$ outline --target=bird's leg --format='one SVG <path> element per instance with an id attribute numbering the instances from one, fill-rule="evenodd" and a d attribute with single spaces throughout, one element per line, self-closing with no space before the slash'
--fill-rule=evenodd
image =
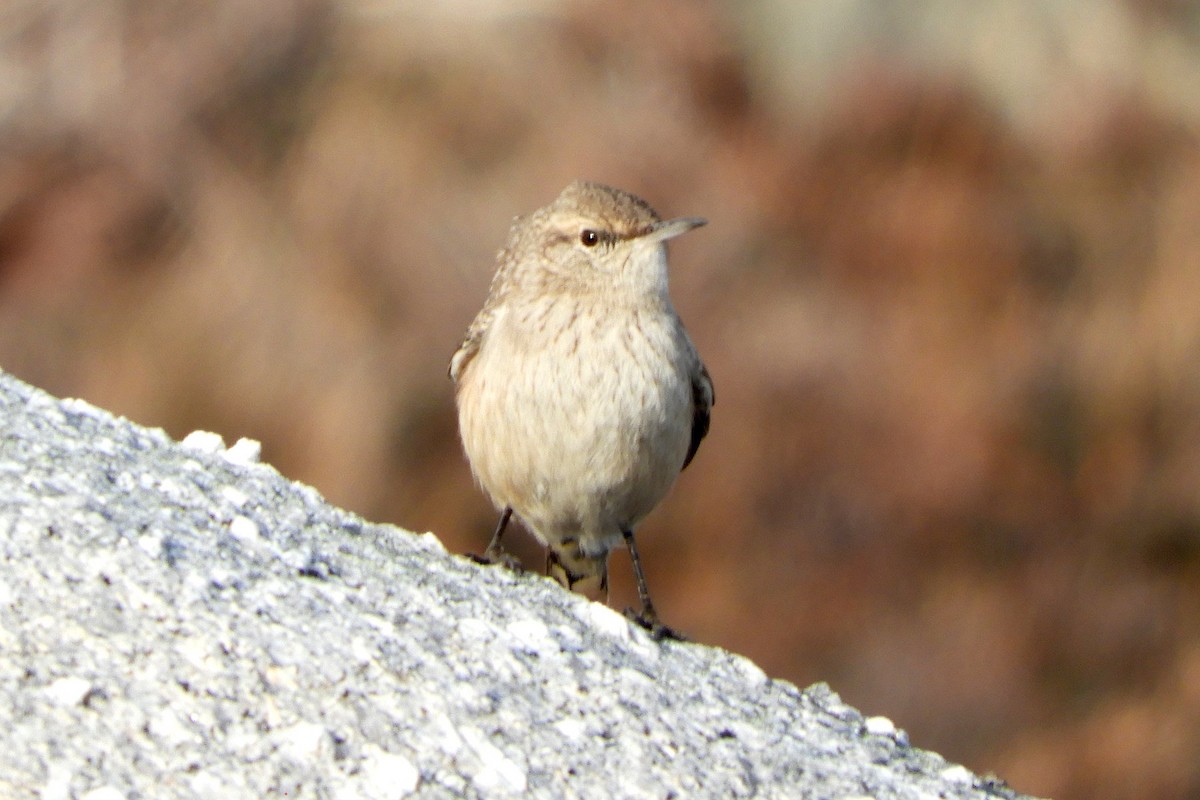
<path id="1" fill-rule="evenodd" d="M 512 506 L 506 506 L 503 510 L 494 531 L 488 546 L 485 551 L 484 557 L 492 557 L 504 553 L 502 546 L 502 537 L 512 516 Z"/>
<path id="2" fill-rule="evenodd" d="M 640 601 L 642 605 L 641 612 L 635 612 L 631 609 L 626 609 L 626 616 L 649 632 L 655 640 L 671 639 L 678 641 L 687 641 L 685 636 L 663 624 L 659 619 L 650 597 L 631 529 L 624 529 L 622 533 L 631 558 Z"/>
<path id="3" fill-rule="evenodd" d="M 523 571 L 523 567 L 517 558 L 504 550 L 502 544 L 502 538 L 513 512 L 511 506 L 506 506 L 502 512 L 488 546 L 481 556 L 472 554 L 469 556 L 475 561 L 482 564 L 497 564 L 517 572 Z"/>

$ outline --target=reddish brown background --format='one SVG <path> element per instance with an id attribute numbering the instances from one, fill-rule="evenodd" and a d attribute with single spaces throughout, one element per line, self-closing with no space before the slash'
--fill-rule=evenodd
<path id="1" fill-rule="evenodd" d="M 641 528 L 645 559 L 663 616 L 698 639 L 748 654 L 773 675 L 804 684 L 824 679 L 867 713 L 891 715 L 917 742 L 1033 793 L 1071 799 L 1200 796 L 1200 218 L 1200 14 L 1190 2 L 962 3 L 940 1 L 566 2 L 373 2 L 12 0 L 0 18 L 0 366 L 47 390 L 86 399 L 178 437 L 197 427 L 262 440 L 267 461 L 366 517 L 435 531 L 453 551 L 480 550 L 494 519 L 459 454 L 446 362 L 482 297 L 510 218 L 547 202 L 573 177 L 599 179 L 642 194 L 664 215 L 707 215 L 711 225 L 672 244 L 674 297 L 718 385 L 712 433 L 672 496 Z M 614 606 L 633 599 L 623 554 L 615 565 Z"/>

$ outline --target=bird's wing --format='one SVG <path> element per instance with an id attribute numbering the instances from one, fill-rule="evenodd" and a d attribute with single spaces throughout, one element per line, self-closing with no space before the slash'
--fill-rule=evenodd
<path id="1" fill-rule="evenodd" d="M 701 441 L 709 432 L 711 409 L 715 402 L 714 386 L 707 370 L 697 359 L 698 370 L 694 371 L 692 379 L 693 403 L 693 418 L 689 448 L 681 469 L 685 469 L 690 464 L 698 449 Z"/>
<path id="2" fill-rule="evenodd" d="M 466 367 L 478 352 L 481 337 L 475 333 L 473 326 L 468 331 L 463 341 L 453 355 L 449 363 L 448 374 L 455 384 L 459 383 Z"/>
<path id="3" fill-rule="evenodd" d="M 495 316 L 494 306 L 489 297 L 489 301 L 470 324 L 459 347 L 451 358 L 448 371 L 449 376 L 456 384 L 460 384 L 466 368 L 478 353 L 485 334 Z"/>
<path id="4" fill-rule="evenodd" d="M 448 369 L 449 376 L 456 384 L 460 384 L 466 368 L 478 353 L 485 335 L 497 316 L 509 291 L 510 280 L 507 276 L 513 271 L 515 260 L 508 253 L 510 248 L 514 246 L 514 240 L 521 217 L 514 218 L 509 242 L 497 255 L 496 260 L 499 265 L 491 281 L 488 296 L 483 307 L 469 326 L 459 347 L 452 357 Z"/>

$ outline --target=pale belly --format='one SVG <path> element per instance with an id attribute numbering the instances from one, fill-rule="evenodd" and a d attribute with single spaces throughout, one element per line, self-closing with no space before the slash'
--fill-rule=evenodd
<path id="1" fill-rule="evenodd" d="M 561 328 L 558 336 L 541 336 L 542 348 L 531 347 L 529 337 L 512 328 L 496 330 L 469 368 L 474 372 L 459 390 L 460 422 L 465 449 L 477 479 L 498 507 L 511 506 L 545 545 L 576 538 L 585 553 L 605 554 L 665 496 L 680 471 L 691 438 L 692 394 L 687 358 L 669 320 L 639 320 L 637 325 L 600 321 L 591 329 Z"/>

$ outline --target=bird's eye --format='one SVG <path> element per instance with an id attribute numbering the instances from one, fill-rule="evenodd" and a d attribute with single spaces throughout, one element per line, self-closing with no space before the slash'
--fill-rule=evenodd
<path id="1" fill-rule="evenodd" d="M 584 229 L 581 233 L 580 240 L 583 245 L 590 248 L 595 246 L 600 240 L 600 236 L 597 231 L 590 229 Z"/>

